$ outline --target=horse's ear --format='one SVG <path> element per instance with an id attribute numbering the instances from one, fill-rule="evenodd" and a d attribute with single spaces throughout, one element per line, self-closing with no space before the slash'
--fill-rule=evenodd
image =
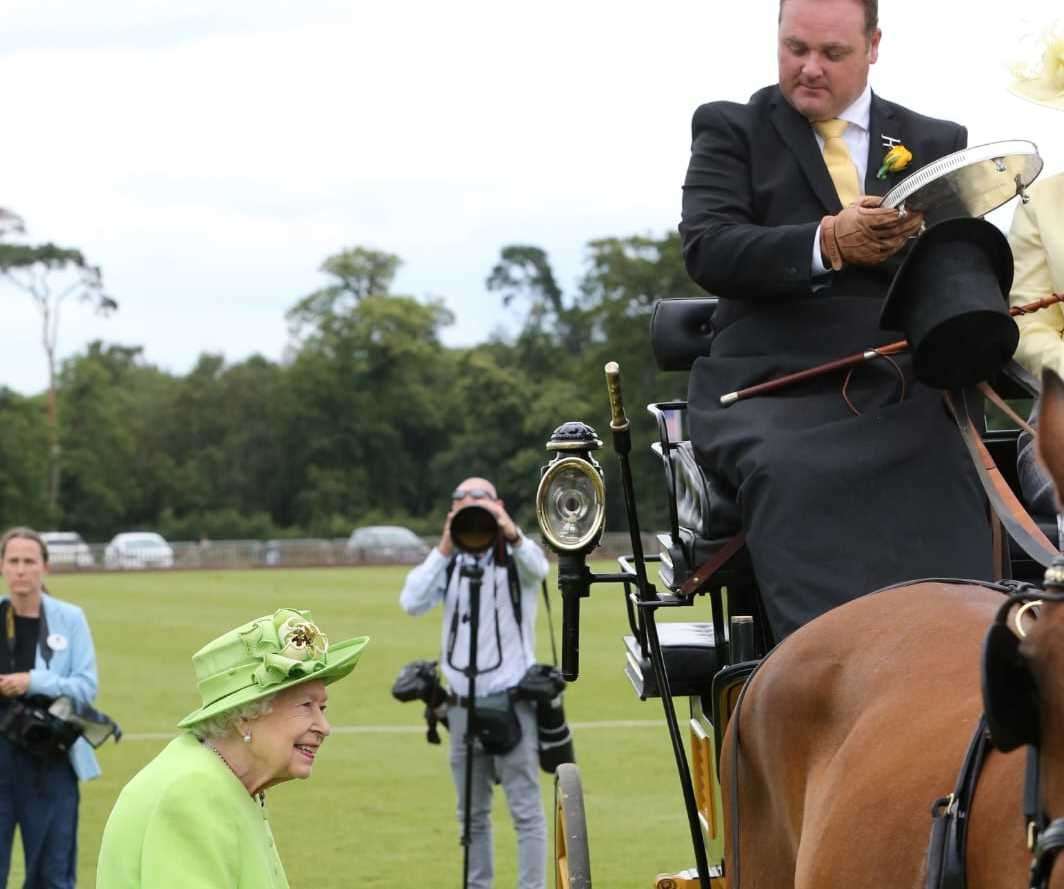
<path id="1" fill-rule="evenodd" d="M 1064 496 L 1064 381 L 1050 368 L 1043 369 L 1038 444 L 1041 458 L 1056 486 L 1059 503 Z"/>

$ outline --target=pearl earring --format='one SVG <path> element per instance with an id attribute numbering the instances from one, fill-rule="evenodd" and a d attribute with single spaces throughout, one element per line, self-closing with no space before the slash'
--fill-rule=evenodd
<path id="1" fill-rule="evenodd" d="M 251 744 L 252 737 L 250 731 L 247 731 L 242 737 L 244 744 Z"/>

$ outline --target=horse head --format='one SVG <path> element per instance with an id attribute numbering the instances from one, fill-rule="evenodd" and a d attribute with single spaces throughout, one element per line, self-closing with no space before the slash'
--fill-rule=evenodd
<path id="1" fill-rule="evenodd" d="M 985 641 L 983 668 L 983 697 L 988 726 L 994 746 L 1006 752 L 1025 745 L 1037 748 L 1041 813 L 1030 834 L 1035 856 L 1031 887 L 1046 886 L 1054 859 L 1064 848 L 1064 606 L 1064 559 L 1059 559 L 1046 571 L 1044 592 L 1032 588 L 1018 590 L 1000 609 Z M 1048 369 L 1043 376 L 1042 401 L 1038 440 L 1039 456 L 1056 486 L 1059 505 L 1064 492 L 1064 382 Z M 1054 882 L 1064 886 L 1064 874 Z M 1032 842 L 1037 830 L 1037 843 Z"/>

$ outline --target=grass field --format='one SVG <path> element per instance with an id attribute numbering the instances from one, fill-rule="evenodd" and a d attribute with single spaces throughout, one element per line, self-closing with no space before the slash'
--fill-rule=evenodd
<path id="1" fill-rule="evenodd" d="M 309 781 L 282 784 L 268 794 L 270 818 L 292 889 L 332 889 L 402 885 L 460 886 L 462 859 L 445 747 L 426 744 L 419 704 L 398 704 L 388 693 L 400 666 L 415 658 L 438 656 L 440 612 L 412 619 L 400 610 L 396 601 L 406 569 L 368 567 L 330 570 L 139 573 L 52 576 L 48 584 L 55 595 L 84 607 L 95 638 L 101 686 L 97 706 L 117 719 L 127 737 L 118 745 L 109 742 L 98 752 L 104 775 L 82 786 L 78 886 L 92 888 L 102 827 L 121 787 L 168 742 L 175 730 L 175 722 L 198 704 L 190 661 L 192 652 L 222 631 L 282 606 L 308 608 L 333 641 L 367 633 L 373 640 L 352 677 L 332 688 L 329 713 L 334 728 Z M 656 874 L 694 865 L 678 783 L 659 701 L 639 702 L 623 674 L 622 635 L 627 632 L 621 589 L 602 585 L 582 608 L 581 679 L 566 692 L 566 711 L 570 722 L 589 724 L 574 731 L 577 759 L 583 774 L 595 883 L 610 889 L 649 889 Z M 496 887 L 515 885 L 515 843 L 501 791 L 496 796 Z M 546 617 L 540 607 L 537 650 L 541 661 L 551 659 Z M 20 852 L 17 848 L 8 887 L 22 886 Z M 552 779 L 544 774 L 543 791 L 549 822 L 553 795 Z M 594 725 L 618 719 L 647 723 L 621 728 Z M 560 631 L 560 605 L 553 585 L 556 631 Z M 685 611 L 680 619 L 709 619 Z"/>

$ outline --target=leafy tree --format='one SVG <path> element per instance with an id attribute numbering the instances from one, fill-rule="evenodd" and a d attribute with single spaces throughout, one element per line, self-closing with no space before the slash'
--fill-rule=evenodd
<path id="1" fill-rule="evenodd" d="M 297 339 L 305 331 L 323 331 L 334 323 L 340 323 L 367 296 L 388 294 L 396 272 L 401 264 L 399 257 L 392 254 L 357 246 L 327 257 L 320 270 L 335 280 L 296 303 L 287 314 L 292 336 Z"/>
<path id="2" fill-rule="evenodd" d="M 144 363 L 140 347 L 105 345 L 97 341 L 90 344 L 85 353 L 65 361 L 61 375 L 64 457 L 64 468 L 60 495 L 64 523 L 90 537 L 104 540 L 116 532 L 154 526 L 176 483 L 176 468 L 162 436 L 161 412 L 172 399 L 173 378 Z"/>
<path id="3" fill-rule="evenodd" d="M 46 492 L 47 464 L 47 431 L 39 398 L 26 398 L 0 386 L 0 531 L 13 525 L 28 525 L 44 528 L 48 519 Z"/>
<path id="4" fill-rule="evenodd" d="M 439 300 L 422 303 L 410 297 L 369 291 L 391 281 L 379 276 L 371 283 L 368 277 L 346 285 L 346 295 L 322 290 L 299 302 L 288 314 L 299 334 L 299 348 L 289 370 L 296 425 L 301 434 L 290 455 L 298 468 L 300 491 L 295 500 L 294 519 L 304 525 L 345 515 L 351 519 L 377 507 L 417 514 L 424 510 L 428 490 L 432 487 L 426 458 L 446 431 L 445 397 L 449 376 L 445 350 L 439 340 L 439 331 L 454 318 Z M 354 247 L 348 254 L 382 257 L 374 268 L 396 269 L 399 258 Z"/>
<path id="5" fill-rule="evenodd" d="M 562 292 L 557 284 L 546 253 L 539 247 L 519 244 L 502 247 L 500 258 L 486 281 L 487 289 L 502 292 L 504 306 L 508 306 L 518 298 L 523 297 L 531 303 L 533 315 L 541 316 L 550 311 L 558 318 L 564 311 Z"/>
<path id="6" fill-rule="evenodd" d="M 118 308 L 117 302 L 104 293 L 100 268 L 88 262 L 80 250 L 61 247 L 51 243 L 32 245 L 0 242 L 0 274 L 31 297 L 41 316 L 41 340 L 46 356 L 48 375 L 49 476 L 48 491 L 48 506 L 54 515 L 57 508 L 59 486 L 60 454 L 57 388 L 57 354 L 60 318 L 64 302 L 71 297 L 94 305 L 96 311 L 107 314 Z M 5 213 L 0 223 L 8 222 L 9 230 L 21 230 L 21 220 L 11 229 L 13 214 Z"/>

